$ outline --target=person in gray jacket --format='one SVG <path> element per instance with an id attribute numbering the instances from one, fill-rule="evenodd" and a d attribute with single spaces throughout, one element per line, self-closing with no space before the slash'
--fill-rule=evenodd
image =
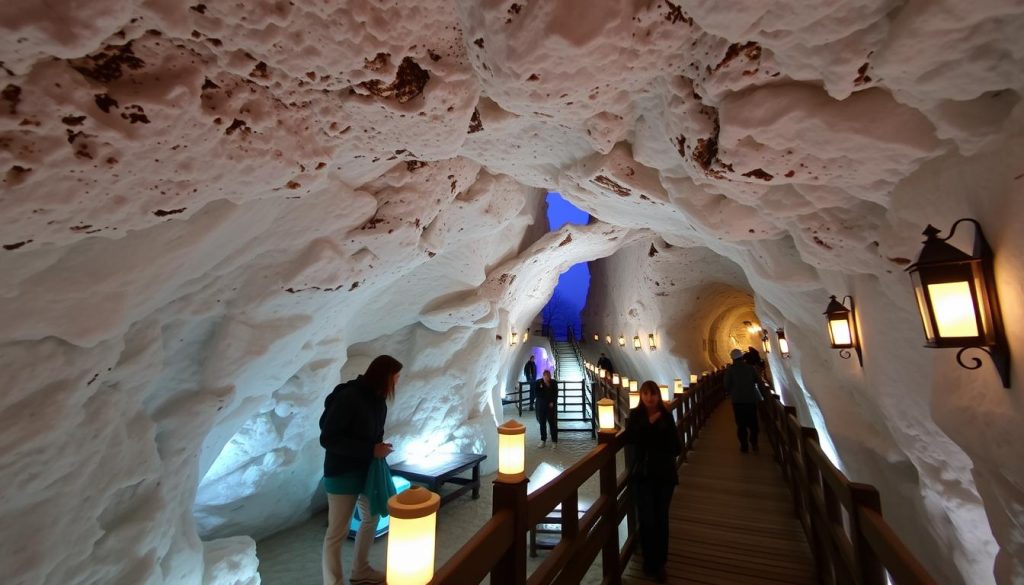
<path id="1" fill-rule="evenodd" d="M 731 399 L 741 452 L 746 453 L 751 447 L 754 452 L 758 452 L 758 438 L 759 430 L 757 404 L 761 399 L 760 386 L 760 378 L 754 367 L 745 361 L 743 351 L 737 348 L 732 350 L 730 354 L 733 362 L 726 370 L 724 377 L 724 385 Z"/>

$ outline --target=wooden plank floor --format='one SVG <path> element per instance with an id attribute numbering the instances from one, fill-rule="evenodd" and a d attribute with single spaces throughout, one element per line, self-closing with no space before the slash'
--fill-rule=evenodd
<path id="1" fill-rule="evenodd" d="M 793 513 L 791 496 L 778 465 L 774 462 L 766 436 L 761 432 L 761 453 L 740 454 L 730 403 L 725 401 L 713 414 L 679 472 L 680 483 L 674 495 L 670 511 L 670 539 L 667 572 L 670 583 L 693 585 L 746 585 L 817 584 L 812 555 L 799 522 Z M 643 575 L 641 559 L 635 554 L 623 575 L 623 583 L 638 585 L 651 582 Z"/>

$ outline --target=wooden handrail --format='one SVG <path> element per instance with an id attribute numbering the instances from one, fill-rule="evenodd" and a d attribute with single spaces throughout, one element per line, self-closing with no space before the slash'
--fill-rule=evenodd
<path id="1" fill-rule="evenodd" d="M 770 442 L 794 497 L 794 510 L 802 524 L 815 559 L 820 582 L 862 585 L 885 585 L 887 572 L 898 585 L 935 585 L 934 580 L 887 523 L 882 515 L 879 493 L 873 486 L 852 482 L 834 465 L 821 448 L 815 428 L 800 426 L 793 407 L 783 407 L 777 395 L 766 392 L 763 413 Z"/>
<path id="2" fill-rule="evenodd" d="M 514 512 L 507 510 L 494 515 L 486 522 L 482 528 L 439 569 L 435 573 L 431 583 L 438 585 L 462 585 L 468 583 L 479 583 L 484 579 L 507 549 L 514 543 Z"/>
<path id="3" fill-rule="evenodd" d="M 617 433 L 600 433 L 597 447 L 549 483 L 527 495 L 526 480 L 510 484 L 495 483 L 494 515 L 471 539 L 437 571 L 431 583 L 437 585 L 479 583 L 490 573 L 492 585 L 538 585 L 578 583 L 598 554 L 602 554 L 603 584 L 620 585 L 622 572 L 634 551 L 636 543 L 636 523 L 628 465 L 620 474 L 616 469 L 616 455 L 627 442 L 624 430 Z M 674 399 L 669 405 L 676 418 L 677 431 L 686 439 L 683 443 L 684 457 L 712 410 L 722 398 L 721 372 L 716 372 Z M 561 503 L 562 539 L 549 556 L 530 576 L 526 574 L 526 533 L 530 527 L 542 522 Z M 582 517 L 578 518 L 578 489 L 596 473 L 600 477 L 600 495 Z M 587 378 L 593 385 L 595 395 L 620 397 L 619 389 L 587 372 Z M 627 518 L 627 534 L 623 546 L 619 546 L 618 527 L 623 518 Z"/>

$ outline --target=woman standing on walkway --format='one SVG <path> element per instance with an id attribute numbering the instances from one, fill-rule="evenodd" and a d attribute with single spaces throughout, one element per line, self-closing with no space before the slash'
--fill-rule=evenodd
<path id="1" fill-rule="evenodd" d="M 661 399 L 658 385 L 652 381 L 645 381 L 640 387 L 640 403 L 630 411 L 627 427 L 627 441 L 635 446 L 632 473 L 633 498 L 636 504 L 639 523 L 640 542 L 643 555 L 644 572 L 662 582 L 667 580 L 665 567 L 667 559 L 669 534 L 668 512 L 673 492 L 678 482 L 676 460 L 681 451 L 680 442 L 672 416 Z"/>
<path id="2" fill-rule="evenodd" d="M 557 428 L 557 407 L 558 391 L 557 380 L 552 378 L 550 370 L 544 370 L 541 379 L 536 384 L 536 406 L 537 418 L 540 425 L 540 432 L 541 440 L 536 447 L 543 448 L 546 444 L 548 426 L 550 429 L 553 449 L 557 448 L 558 439 Z"/>
<path id="3" fill-rule="evenodd" d="M 381 584 L 385 582 L 385 573 L 370 566 L 368 558 L 379 517 L 371 514 L 365 488 L 369 468 L 374 458 L 382 459 L 392 452 L 392 445 L 382 441 L 387 412 L 386 400 L 393 399 L 402 364 L 391 356 L 381 355 L 373 360 L 363 375 L 337 386 L 325 400 L 325 409 L 320 421 L 320 443 L 326 450 L 324 466 L 324 485 L 328 495 L 329 521 L 323 548 L 323 585 L 343 585 L 341 549 L 348 532 L 354 509 L 358 502 L 361 522 L 356 538 L 350 584 L 355 585 Z"/>

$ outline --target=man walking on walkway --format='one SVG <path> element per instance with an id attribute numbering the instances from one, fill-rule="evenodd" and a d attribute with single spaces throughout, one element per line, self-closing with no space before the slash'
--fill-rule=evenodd
<path id="1" fill-rule="evenodd" d="M 534 411 L 536 377 L 537 373 L 537 368 L 535 360 L 535 356 L 531 354 L 528 361 L 524 367 L 524 374 L 529 385 L 529 409 Z"/>
<path id="2" fill-rule="evenodd" d="M 748 446 L 758 453 L 758 438 L 759 430 L 757 404 L 761 399 L 759 377 L 753 366 L 746 362 L 742 350 L 736 348 L 731 351 L 730 356 L 734 362 L 727 369 L 724 376 L 724 385 L 731 399 L 741 452 L 748 453 Z"/>

